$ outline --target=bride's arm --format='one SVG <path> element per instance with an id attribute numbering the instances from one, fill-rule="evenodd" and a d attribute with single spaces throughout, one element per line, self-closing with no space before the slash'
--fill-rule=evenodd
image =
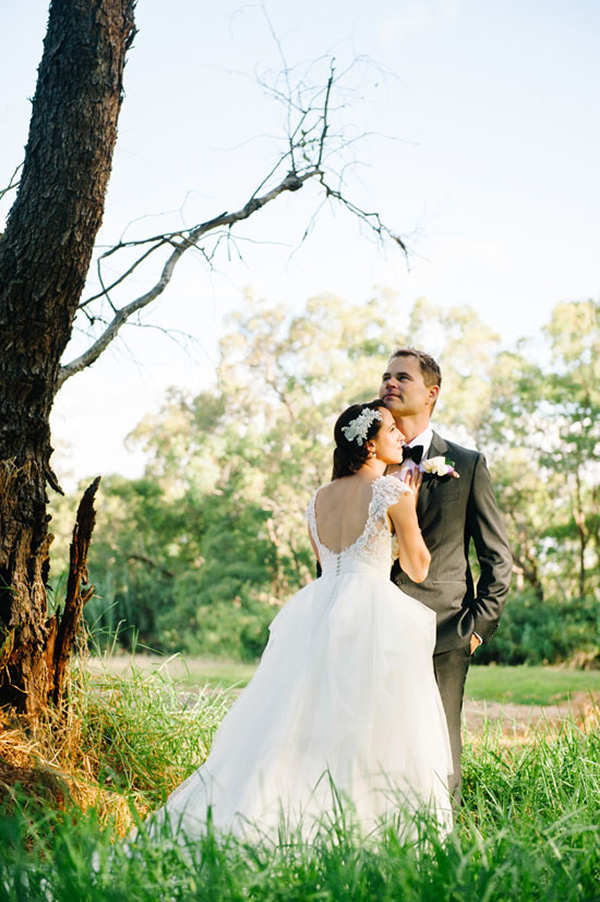
<path id="1" fill-rule="evenodd" d="M 424 581 L 428 574 L 431 557 L 422 536 L 417 519 L 415 495 L 408 493 L 401 495 L 397 503 L 388 509 L 388 514 L 392 522 L 397 539 L 400 566 L 413 582 L 419 583 Z"/>

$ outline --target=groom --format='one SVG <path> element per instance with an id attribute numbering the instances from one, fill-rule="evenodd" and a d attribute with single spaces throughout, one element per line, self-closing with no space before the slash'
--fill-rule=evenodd
<path id="1" fill-rule="evenodd" d="M 454 799 L 459 802 L 461 785 L 461 715 L 464 687 L 471 656 L 480 643 L 489 641 L 496 629 L 510 584 L 512 557 L 483 455 L 443 439 L 430 427 L 430 419 L 441 388 L 441 370 L 432 357 L 416 349 L 402 348 L 392 353 L 383 377 L 379 395 L 406 439 L 405 460 L 397 469 L 402 473 L 436 457 L 452 462 L 458 477 L 425 472 L 417 504 L 417 512 L 422 534 L 431 554 L 430 570 L 425 582 L 416 584 L 401 570 L 397 561 L 392 570 L 392 579 L 401 590 L 432 608 L 437 613 L 437 640 L 433 658 L 435 673 L 447 718 L 454 768 L 449 783 Z M 469 548 L 472 540 L 481 572 L 475 587 L 469 564 Z"/>

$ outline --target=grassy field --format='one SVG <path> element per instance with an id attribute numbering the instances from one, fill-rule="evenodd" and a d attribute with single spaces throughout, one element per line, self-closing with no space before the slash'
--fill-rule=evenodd
<path id="1" fill-rule="evenodd" d="M 175 655 L 170 657 L 150 654 L 119 655 L 102 658 L 91 657 L 88 662 L 91 671 L 98 673 L 107 671 L 120 676 L 129 674 L 134 670 L 138 670 L 145 674 L 158 673 L 167 674 L 185 689 L 193 690 L 206 685 L 215 688 L 227 689 L 233 687 L 241 688 L 247 684 L 253 675 L 256 665 L 223 658 L 199 657 L 186 657 Z"/>
<path id="2" fill-rule="evenodd" d="M 600 671 L 585 671 L 554 667 L 532 667 L 522 665 L 511 667 L 489 666 L 471 666 L 467 680 L 466 695 L 473 699 L 525 705 L 550 705 L 568 700 L 577 693 L 600 693 Z"/>
<path id="3" fill-rule="evenodd" d="M 123 662 L 112 661 L 110 669 L 76 672 L 70 691 L 69 721 L 50 722 L 33 737 L 18 732 L 18 723 L 0 723 L 0 874 L 0 902 L 193 902 L 400 902 L 600 902 L 600 733 L 597 722 L 583 727 L 567 718 L 559 731 L 528 734 L 522 741 L 506 744 L 490 730 L 468 740 L 464 754 L 464 803 L 453 832 L 444 839 L 424 819 L 415 842 L 402 843 L 393 830 L 368 840 L 358 834 L 348 816 L 326 826 L 310 845 L 293 837 L 282 844 L 267 840 L 249 843 L 212 836 L 192 844 L 148 841 L 145 837 L 131 850 L 120 841 L 138 817 L 160 806 L 161 800 L 205 758 L 214 731 L 233 695 L 210 688 L 182 710 L 180 685 L 166 671 L 182 668 L 181 662 L 140 661 L 122 678 Z M 571 672 L 516 668 L 473 668 L 469 684 L 487 692 L 527 690 L 533 699 L 548 672 L 552 674 L 552 692 L 568 693 L 597 685 L 572 681 Z M 188 661 L 187 688 L 202 682 L 247 679 L 251 670 Z M 6 781 L 10 762 L 23 781 L 21 789 Z M 490 673 L 491 684 L 478 683 Z"/>
<path id="4" fill-rule="evenodd" d="M 488 666 L 471 666 L 467 679 L 466 696 L 475 700 L 526 705 L 549 705 L 566 701 L 576 693 L 600 693 L 600 671 L 581 671 L 555 667 L 531 667 L 523 665 L 514 667 Z M 167 658 L 155 655 L 143 655 L 123 656 L 118 655 L 105 659 L 90 659 L 91 668 L 97 670 L 105 668 L 116 674 L 126 674 L 132 667 L 140 669 L 144 674 L 159 671 L 166 672 L 181 684 L 182 688 L 192 690 L 205 685 L 225 688 L 246 686 L 254 671 L 255 665 L 226 659 L 197 657 L 183 658 L 178 656 Z"/>

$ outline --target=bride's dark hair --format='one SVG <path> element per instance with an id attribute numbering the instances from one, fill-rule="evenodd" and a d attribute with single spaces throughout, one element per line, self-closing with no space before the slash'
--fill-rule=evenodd
<path id="1" fill-rule="evenodd" d="M 359 470 L 370 455 L 365 442 L 375 437 L 382 425 L 382 419 L 374 419 L 367 431 L 365 438 L 361 445 L 354 439 L 348 440 L 342 430 L 361 414 L 365 410 L 375 410 L 386 407 L 380 399 L 362 404 L 355 404 L 345 409 L 336 422 L 334 429 L 334 437 L 336 445 L 333 455 L 333 463 L 332 480 L 351 475 Z"/>

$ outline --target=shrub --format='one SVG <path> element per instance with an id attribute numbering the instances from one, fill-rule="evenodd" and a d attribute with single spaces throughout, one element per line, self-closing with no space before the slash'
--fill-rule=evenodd
<path id="1" fill-rule="evenodd" d="M 477 653 L 478 663 L 485 664 L 493 662 L 506 665 L 531 664 L 556 664 L 572 660 L 579 654 L 588 653 L 592 658 L 600 645 L 600 599 L 593 597 L 562 600 L 554 598 L 541 600 L 531 591 L 509 596 L 498 630 L 494 635 L 492 642 L 483 646 Z"/>

